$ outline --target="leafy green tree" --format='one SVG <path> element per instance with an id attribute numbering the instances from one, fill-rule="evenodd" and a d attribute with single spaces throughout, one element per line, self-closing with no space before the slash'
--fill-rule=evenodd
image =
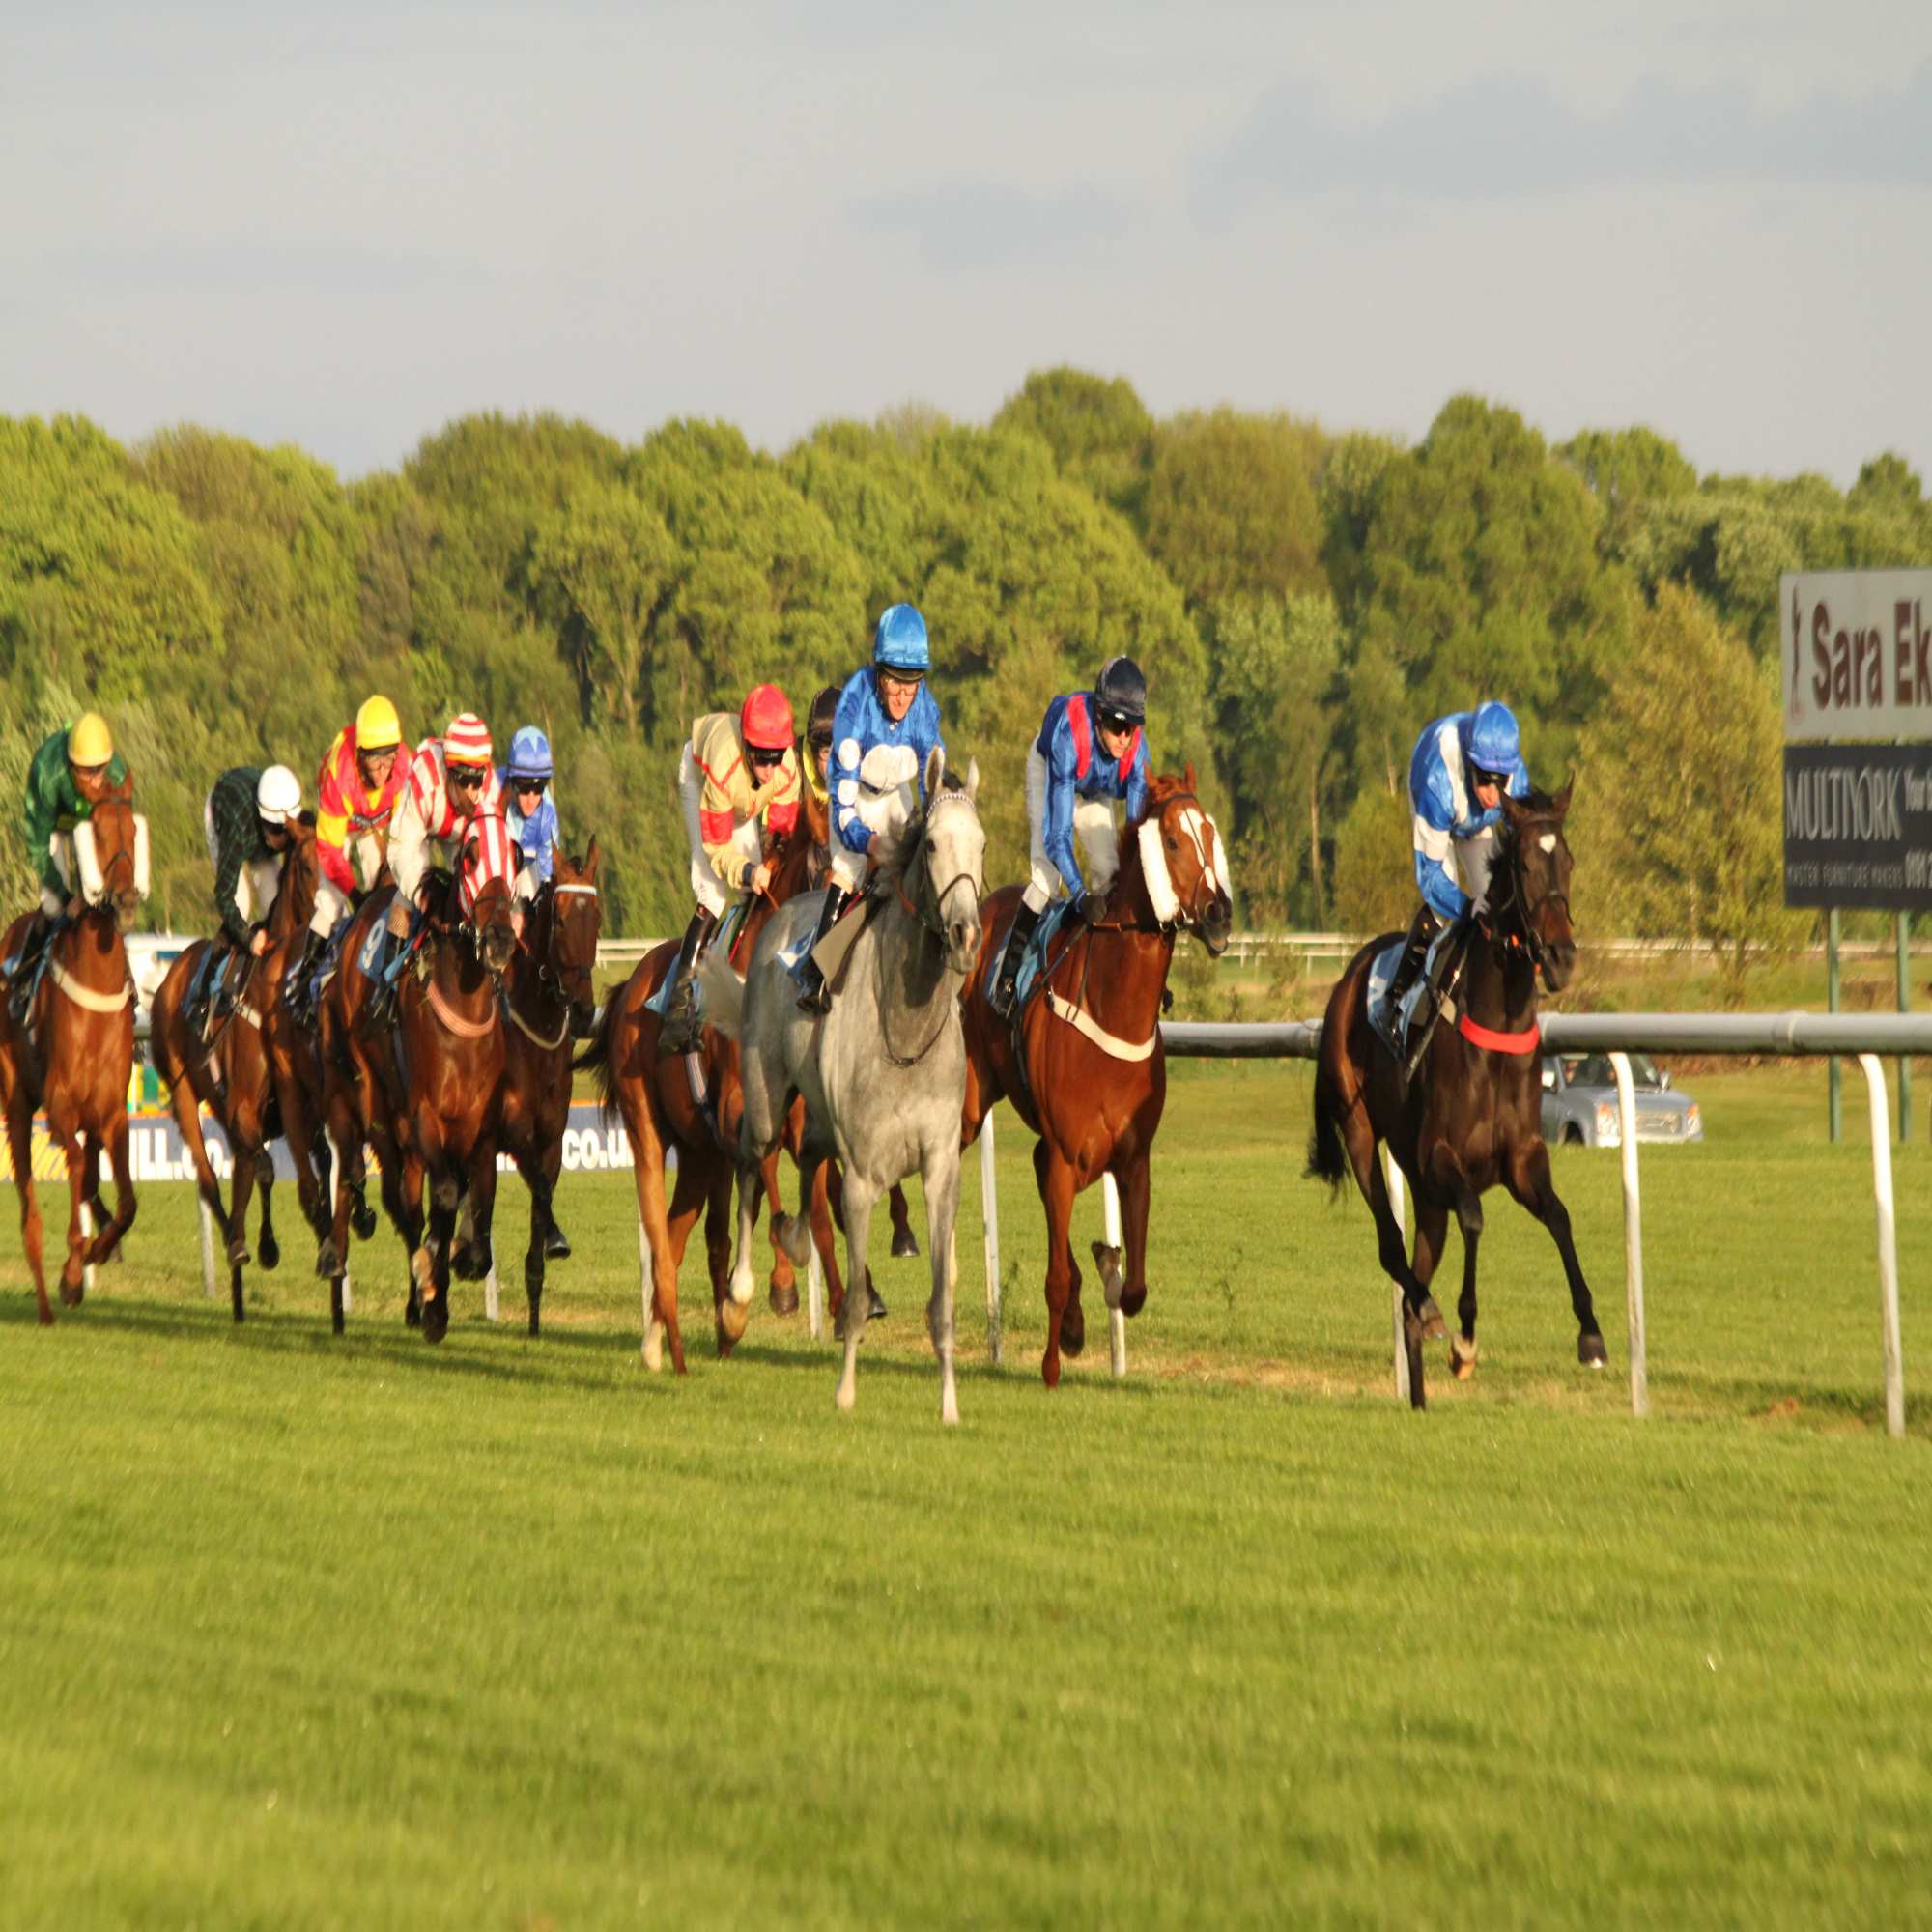
<path id="1" fill-rule="evenodd" d="M 1155 424 L 1131 384 L 1123 378 L 1106 379 L 1066 366 L 1030 373 L 1019 392 L 1009 399 L 995 417 L 991 429 L 1035 434 L 1049 446 L 1062 474 L 1135 521 L 1141 516 L 1155 441 Z"/>
<path id="2" fill-rule="evenodd" d="M 1698 485 L 1695 469 L 1672 441 L 1642 426 L 1614 431 L 1587 430 L 1558 447 L 1554 454 L 1577 471 L 1602 508 L 1601 543 L 1606 556 L 1620 556 L 1647 506 L 1692 494 Z"/>
<path id="3" fill-rule="evenodd" d="M 1604 708 L 1585 733 L 1571 827 L 1579 926 L 1661 938 L 1685 936 L 1715 957 L 1729 1004 L 1741 1005 L 1751 959 L 1800 940 L 1811 917 L 1785 909 L 1782 895 L 1782 739 L 1778 702 L 1768 668 L 1689 591 L 1664 584 L 1654 607 L 1637 611 L 1630 649 L 1612 680 Z"/>
<path id="4" fill-rule="evenodd" d="M 1371 783 L 1357 793 L 1336 836 L 1334 915 L 1339 930 L 1365 937 L 1407 928 L 1418 899 L 1413 864 L 1412 816 L 1406 795 Z"/>
<path id="5" fill-rule="evenodd" d="M 1921 478 L 1897 452 L 1887 452 L 1862 464 L 1859 477 L 1847 497 L 1848 504 L 1856 510 L 1910 519 L 1917 519 L 1924 505 Z"/>

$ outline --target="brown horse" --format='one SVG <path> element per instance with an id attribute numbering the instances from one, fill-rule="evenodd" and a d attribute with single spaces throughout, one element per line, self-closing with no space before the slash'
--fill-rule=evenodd
<path id="1" fill-rule="evenodd" d="M 1064 926 L 1043 975 L 1046 989 L 1019 1013 L 1017 1027 L 992 1012 L 984 993 L 988 965 L 1002 954 L 1021 889 L 1006 887 L 984 900 L 980 958 L 962 997 L 968 1063 L 962 1131 L 969 1146 L 997 1099 L 1006 1096 L 1037 1138 L 1033 1160 L 1048 1227 L 1047 1329 L 1041 1375 L 1048 1387 L 1059 1385 L 1063 1354 L 1077 1357 L 1085 1347 L 1080 1277 L 1069 1238 L 1074 1199 L 1104 1174 L 1114 1175 L 1122 1199 L 1125 1255 L 1094 1243 L 1107 1303 L 1131 1317 L 1145 1304 L 1151 1150 L 1165 1103 L 1165 1066 L 1158 1024 L 1178 930 L 1191 927 L 1215 957 L 1226 949 L 1233 924 L 1229 881 L 1218 831 L 1198 801 L 1192 764 L 1180 775 L 1152 778 L 1142 817 L 1129 827 L 1119 872 L 1100 910 L 1086 925 Z"/>
<path id="2" fill-rule="evenodd" d="M 314 907 L 318 871 L 312 824 L 290 821 L 291 839 L 267 928 L 269 943 L 261 956 L 238 955 L 229 968 L 240 975 L 229 1016 L 208 1044 L 183 1017 L 186 998 L 211 950 L 227 945 L 224 939 L 197 941 L 173 961 L 151 1005 L 149 1055 L 169 1092 L 169 1105 L 195 1170 L 199 1194 L 221 1232 L 230 1271 L 233 1320 L 243 1320 L 243 1269 L 249 1261 L 246 1211 L 257 1179 L 261 1187 L 260 1264 L 272 1270 L 280 1258 L 271 1219 L 272 1159 L 269 1146 L 279 1132 L 291 1150 L 303 1214 L 320 1235 L 324 1224 L 324 1200 L 310 1160 L 312 1132 L 298 1062 L 306 1049 L 280 996 L 285 973 L 300 955 Z M 219 1184 L 209 1159 L 199 1113 L 205 1103 L 221 1128 L 232 1156 L 233 1210 L 223 1211 Z"/>
<path id="3" fill-rule="evenodd" d="M 384 1203 L 411 1256 L 407 1321 L 434 1343 L 446 1333 L 451 1237 L 466 1181 L 475 1225 L 474 1277 L 489 1271 L 498 1094 L 505 1061 L 497 994 L 516 944 L 518 917 L 510 886 L 510 843 L 498 817 L 472 819 L 463 836 L 460 860 L 440 908 L 430 915 L 422 957 L 403 977 L 395 1021 L 387 1026 L 370 1018 L 373 985 L 355 964 L 360 946 L 395 898 L 392 884 L 370 894 L 344 936 L 341 966 L 325 993 L 321 1015 L 327 1128 L 336 1155 L 335 1220 L 317 1265 L 331 1276 L 331 1324 L 343 1332 L 342 1283 L 355 1177 L 365 1143 L 382 1165 Z M 425 1231 L 422 1198 L 426 1183 L 433 1187 L 429 1226 Z"/>
<path id="4" fill-rule="evenodd" d="M 572 1089 L 573 1041 L 588 1035 L 593 1021 L 595 962 L 601 928 L 601 901 L 597 883 L 600 856 L 594 836 L 582 862 L 556 852 L 553 876 L 536 894 L 506 981 L 504 1010 L 508 1024 L 498 1124 L 501 1145 L 512 1154 L 531 1195 L 530 1230 L 525 1264 L 529 1334 L 538 1335 L 547 1259 L 566 1259 L 572 1250 L 553 1211 Z"/>
<path id="5" fill-rule="evenodd" d="M 1575 967 L 1576 948 L 1567 900 L 1573 862 L 1561 828 L 1571 796 L 1568 784 L 1558 794 L 1503 800 L 1504 820 L 1484 910 L 1479 911 L 1466 957 L 1449 985 L 1460 1009 L 1454 1024 L 1437 1025 L 1414 1076 L 1406 1078 L 1368 1019 L 1367 987 L 1371 961 L 1399 934 L 1383 935 L 1357 953 L 1329 995 L 1317 1068 L 1308 1173 L 1337 1190 L 1351 1170 L 1374 1217 L 1382 1267 L 1402 1289 L 1411 1404 L 1425 1406 L 1421 1343 L 1444 1335 L 1445 1323 L 1430 1290 L 1453 1211 L 1463 1230 L 1464 1260 L 1459 1335 L 1451 1341 L 1450 1367 L 1459 1379 L 1473 1374 L 1476 1358 L 1476 1265 L 1483 1218 L 1479 1196 L 1499 1181 L 1551 1233 L 1563 1261 L 1578 1329 L 1578 1362 L 1601 1369 L 1607 1356 L 1564 1207 L 1551 1184 L 1548 1153 L 1542 1137 L 1537 977 L 1559 991 Z M 1375 1151 L 1384 1142 L 1407 1179 L 1415 1201 L 1416 1233 L 1411 1265 Z"/>
<path id="6" fill-rule="evenodd" d="M 99 801 L 73 834 L 81 914 L 47 942 L 48 966 L 37 991 L 25 1030 L 14 1025 L 7 1001 L 0 1000 L 0 1098 L 21 1207 L 23 1244 L 34 1278 L 41 1323 L 54 1321 L 44 1282 L 42 1221 L 31 1167 L 32 1118 L 43 1107 L 50 1135 L 66 1160 L 71 1198 L 68 1250 L 61 1276 L 61 1300 L 71 1307 L 82 1300 L 84 1269 L 110 1259 L 135 1218 L 136 1205 L 128 1163 L 128 1093 L 133 1063 L 133 992 L 124 941 L 139 913 L 145 890 L 142 835 L 129 803 L 130 781 Z M 116 1209 L 110 1221 L 99 1197 L 99 1159 L 105 1150 L 116 1184 Z M 29 914 L 9 927 L 0 954 L 14 955 Z M 81 1226 L 84 1202 L 99 1230 L 89 1239 Z"/>

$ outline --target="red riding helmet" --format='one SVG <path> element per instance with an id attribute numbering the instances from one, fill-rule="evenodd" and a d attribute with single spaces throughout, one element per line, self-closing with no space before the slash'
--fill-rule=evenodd
<path id="1" fill-rule="evenodd" d="M 763 684 L 750 690 L 741 711 L 741 732 L 748 747 L 777 752 L 788 750 L 792 745 L 794 734 L 792 710 L 782 691 L 775 685 Z"/>

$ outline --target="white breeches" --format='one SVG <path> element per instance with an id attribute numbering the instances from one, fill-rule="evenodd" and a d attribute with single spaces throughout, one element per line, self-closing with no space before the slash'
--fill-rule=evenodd
<path id="1" fill-rule="evenodd" d="M 345 849 L 353 870 L 366 891 L 379 874 L 384 859 L 384 843 L 373 831 L 350 832 L 345 840 Z M 325 873 L 319 876 L 316 908 L 309 930 L 326 938 L 340 921 L 355 908 L 351 897 Z"/>
<path id="2" fill-rule="evenodd" d="M 1107 894 L 1119 870 L 1119 837 L 1112 801 L 1102 798 L 1076 798 L 1072 827 L 1088 890 L 1097 896 Z M 1022 897 L 1034 914 L 1041 913 L 1054 898 L 1066 895 L 1065 882 L 1042 844 L 1047 778 L 1046 761 L 1036 744 L 1029 752 L 1024 783 L 1029 821 L 1031 876 Z"/>
<path id="3" fill-rule="evenodd" d="M 1426 868 L 1438 868 L 1448 881 L 1460 887 L 1477 908 L 1484 907 L 1487 889 L 1497 851 L 1497 830 L 1492 827 L 1467 839 L 1454 839 L 1449 832 L 1431 825 L 1417 812 L 1412 819 L 1413 841 L 1418 863 L 1418 878 Z"/>
<path id="4" fill-rule="evenodd" d="M 681 753 L 678 774 L 678 790 L 690 853 L 690 879 L 696 903 L 717 918 L 722 916 L 734 894 L 721 880 L 704 846 L 700 825 L 700 807 L 703 779 L 687 742 Z M 755 816 L 735 826 L 729 844 L 737 862 L 756 864 L 762 856 L 761 831 Z"/>
<path id="5" fill-rule="evenodd" d="M 244 922 L 251 924 L 266 923 L 277 895 L 280 882 L 281 865 L 277 858 L 246 861 L 239 872 L 235 892 L 235 902 Z M 205 840 L 212 864 L 218 866 L 219 858 L 213 823 L 212 801 L 205 802 L 204 812 Z"/>

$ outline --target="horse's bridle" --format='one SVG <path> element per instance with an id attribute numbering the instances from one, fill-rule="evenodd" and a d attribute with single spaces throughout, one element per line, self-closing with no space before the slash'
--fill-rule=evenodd
<path id="1" fill-rule="evenodd" d="M 568 1006 L 571 998 L 564 984 L 561 970 L 553 957 L 563 928 L 563 915 L 556 901 L 565 895 L 598 896 L 598 887 L 588 881 L 559 883 L 554 878 L 545 881 L 539 895 L 546 931 L 546 942 L 541 951 L 519 936 L 517 944 L 534 963 L 538 990 Z"/>
<path id="2" fill-rule="evenodd" d="M 904 869 L 909 873 L 916 865 L 924 889 L 922 896 L 930 895 L 930 911 L 906 892 L 903 872 L 897 890 L 902 905 L 931 936 L 944 944 L 946 936 L 941 921 L 944 898 L 963 880 L 972 888 L 976 908 L 983 896 L 983 873 L 977 876 L 970 870 L 960 870 L 941 889 L 934 889 L 925 840 L 933 806 L 929 803 L 908 826 L 915 855 Z"/>
<path id="3" fill-rule="evenodd" d="M 1092 919 L 1085 922 L 1090 930 L 1142 933 L 1170 937 L 1194 922 L 1178 917 L 1173 921 L 1167 922 L 1120 919 Z M 1162 817 L 1170 806 L 1189 802 L 1202 810 L 1198 795 L 1191 791 L 1179 791 L 1168 795 L 1159 808 Z"/>
<path id="4" fill-rule="evenodd" d="M 1568 894 L 1558 891 L 1548 892 L 1532 905 L 1529 900 L 1522 871 L 1522 840 L 1534 826 L 1545 825 L 1560 828 L 1560 814 L 1547 811 L 1526 815 L 1509 823 L 1508 836 L 1501 843 L 1510 884 L 1509 895 L 1497 907 L 1486 908 L 1483 921 L 1492 947 L 1501 953 L 1519 945 L 1528 956 L 1533 969 L 1545 970 L 1548 957 L 1548 947 L 1537 926 L 1533 914 L 1548 904 L 1559 902 L 1569 917 Z M 1500 929 L 1499 919 L 1513 908 L 1521 936 Z"/>

